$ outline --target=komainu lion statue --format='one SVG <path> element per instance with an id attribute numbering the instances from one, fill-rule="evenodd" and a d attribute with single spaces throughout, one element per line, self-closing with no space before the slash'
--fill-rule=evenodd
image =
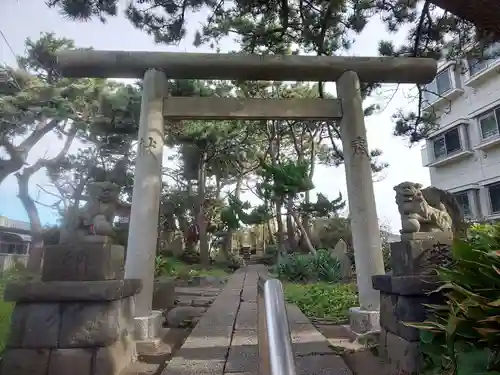
<path id="1" fill-rule="evenodd" d="M 429 232 L 452 232 L 456 233 L 462 230 L 463 224 L 463 215 L 461 207 L 455 198 L 452 194 L 434 187 L 429 187 L 422 189 L 422 184 L 405 181 L 394 187 L 396 194 L 396 201 L 401 217 L 402 233 Z"/>
<path id="2" fill-rule="evenodd" d="M 88 236 L 92 236 L 115 237 L 116 235 L 113 225 L 114 218 L 118 214 L 125 215 L 128 211 L 130 206 L 120 202 L 119 198 L 120 190 L 119 186 L 111 182 L 95 182 L 88 185 L 88 196 L 87 201 L 84 206 L 68 213 L 66 217 L 61 236 L 60 242 L 65 242 L 76 239 L 81 240 Z"/>

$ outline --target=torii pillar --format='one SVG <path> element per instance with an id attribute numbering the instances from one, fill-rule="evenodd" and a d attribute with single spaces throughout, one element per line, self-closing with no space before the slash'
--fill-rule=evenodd
<path id="1" fill-rule="evenodd" d="M 360 307 L 350 308 L 350 327 L 357 334 L 379 329 L 380 303 L 379 291 L 375 290 L 372 285 L 372 276 L 385 273 L 381 244 L 380 232 L 375 202 L 371 163 L 367 140 L 359 77 L 354 71 L 347 71 L 336 81 L 337 95 L 342 102 L 343 117 L 340 122 L 340 131 L 342 140 L 348 197 L 349 211 L 351 222 L 358 292 Z"/>
<path id="2" fill-rule="evenodd" d="M 162 180 L 162 164 L 164 141 L 164 130 L 163 101 L 167 93 L 167 79 L 163 72 L 151 68 L 144 75 L 139 128 L 138 135 L 138 150 L 135 165 L 135 175 L 133 189 L 125 270 L 125 279 L 142 279 L 142 290 L 135 298 L 135 335 L 137 341 L 149 341 L 158 339 L 162 315 L 160 311 L 152 311 L 152 301 L 154 277 L 154 271 L 157 243 L 159 208 L 161 198 Z"/>

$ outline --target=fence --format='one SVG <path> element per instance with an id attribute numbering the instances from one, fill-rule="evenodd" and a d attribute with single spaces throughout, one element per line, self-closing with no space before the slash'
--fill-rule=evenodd
<path id="1" fill-rule="evenodd" d="M 25 266 L 27 265 L 28 257 L 28 255 L 12 254 L 8 254 L 0 253 L 0 273 L 4 272 L 13 267 L 18 263 L 20 263 Z"/>
<path id="2" fill-rule="evenodd" d="M 259 277 L 258 288 L 258 339 L 259 361 L 259 375 L 295 375 L 296 373 L 289 326 L 286 309 L 282 284 L 279 280 Z"/>

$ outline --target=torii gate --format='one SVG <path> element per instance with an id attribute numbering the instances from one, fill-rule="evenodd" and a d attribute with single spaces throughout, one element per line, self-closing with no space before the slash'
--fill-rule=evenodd
<path id="1" fill-rule="evenodd" d="M 139 146 L 133 191 L 125 274 L 126 278 L 140 278 L 144 286 L 136 301 L 136 317 L 142 320 L 152 316 L 153 275 L 161 185 L 161 174 L 165 119 L 196 119 L 215 120 L 236 119 L 249 120 L 276 119 L 339 120 L 344 155 L 349 207 L 352 229 L 360 307 L 352 310 L 351 317 L 377 326 L 380 302 L 379 293 L 372 288 L 371 276 L 384 273 L 384 269 L 371 169 L 359 82 L 402 83 L 427 84 L 436 76 L 437 64 L 433 59 L 393 57 L 335 57 L 223 54 L 70 50 L 59 53 L 58 62 L 64 76 L 74 77 L 117 78 L 144 78 L 139 129 Z M 167 97 L 167 78 L 174 79 L 263 80 L 286 81 L 336 81 L 338 99 L 247 99 L 204 97 Z M 375 328 L 368 325 L 366 331 Z"/>

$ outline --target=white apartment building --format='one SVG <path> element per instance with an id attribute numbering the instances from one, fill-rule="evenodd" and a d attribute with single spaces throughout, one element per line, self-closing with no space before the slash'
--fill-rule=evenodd
<path id="1" fill-rule="evenodd" d="M 467 218 L 474 220 L 487 220 L 500 219 L 500 58 L 479 62 L 475 59 L 459 62 L 447 62 L 441 65 L 435 80 L 428 85 L 428 90 L 434 93 L 425 93 L 424 111 L 433 111 L 438 117 L 439 128 L 429 135 L 422 150 L 423 165 L 429 168 L 432 185 L 455 194 L 462 205 Z M 492 47 L 500 51 L 500 45 Z"/>

